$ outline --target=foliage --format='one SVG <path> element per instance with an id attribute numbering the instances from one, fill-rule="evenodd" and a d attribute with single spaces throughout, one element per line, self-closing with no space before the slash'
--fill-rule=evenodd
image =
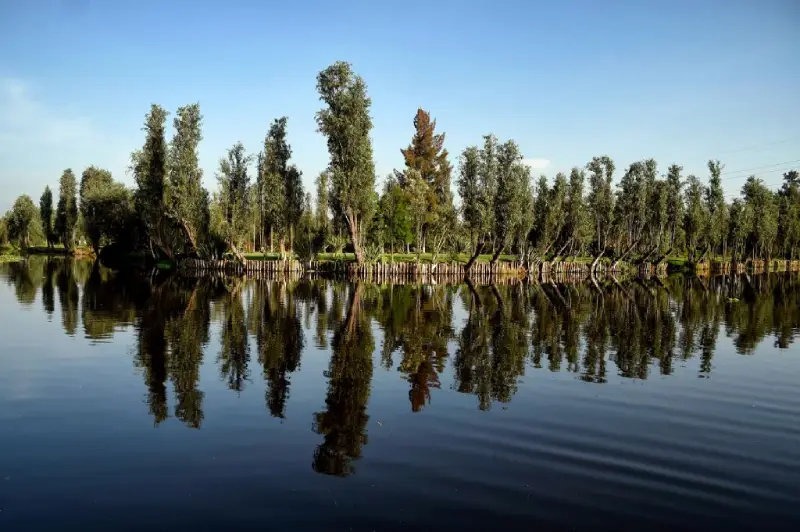
<path id="1" fill-rule="evenodd" d="M 242 143 L 238 142 L 228 150 L 227 157 L 220 160 L 217 176 L 220 189 L 219 201 L 223 216 L 221 234 L 225 236 L 230 249 L 239 260 L 243 260 L 240 250 L 248 231 L 248 199 L 249 183 L 248 166 L 250 159 L 246 152 Z"/>
<path id="2" fill-rule="evenodd" d="M 350 63 L 336 62 L 317 75 L 317 90 L 326 107 L 317 112 L 316 117 L 319 131 L 326 136 L 330 160 L 328 169 L 331 177 L 331 196 L 334 215 L 345 220 L 358 262 L 363 263 L 363 237 L 366 232 L 365 222 L 370 220 L 375 204 L 374 184 L 375 174 L 370 134 L 372 122 L 369 112 L 371 101 L 366 92 L 366 86 L 362 78 L 353 73 Z"/>
<path id="3" fill-rule="evenodd" d="M 28 247 L 31 243 L 31 233 L 36 231 L 39 218 L 39 212 L 29 195 L 21 195 L 15 201 L 10 212 L 10 216 L 8 220 L 8 235 L 11 240 L 17 241 L 22 248 Z"/>
<path id="4" fill-rule="evenodd" d="M 60 179 L 59 190 L 59 196 L 54 223 L 54 230 L 60 241 L 67 250 L 72 250 L 74 246 L 74 232 L 78 217 L 78 207 L 76 198 L 77 186 L 76 179 L 71 169 L 66 169 L 63 173 Z"/>
<path id="5" fill-rule="evenodd" d="M 42 230 L 48 247 L 52 247 L 54 243 L 55 237 L 53 226 L 53 200 L 52 193 L 49 186 L 46 186 L 44 191 L 40 199 L 39 208 L 39 212 L 42 226 Z"/>

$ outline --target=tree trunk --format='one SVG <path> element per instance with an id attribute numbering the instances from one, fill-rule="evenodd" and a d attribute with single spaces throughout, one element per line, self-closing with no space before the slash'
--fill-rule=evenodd
<path id="1" fill-rule="evenodd" d="M 491 260 L 491 264 L 495 264 L 498 262 L 499 258 L 503 251 L 505 246 L 501 244 L 496 247 Z"/>
<path id="2" fill-rule="evenodd" d="M 600 252 L 594 259 L 591 265 L 590 270 L 590 272 L 593 276 L 601 259 L 605 253 L 605 248 L 603 248 Z"/>
<path id="3" fill-rule="evenodd" d="M 232 240 L 229 242 L 229 246 L 231 251 L 234 255 L 238 261 L 243 263 L 247 261 L 246 260 L 244 256 L 238 249 Z"/>
<path id="4" fill-rule="evenodd" d="M 638 241 L 635 241 L 626 249 L 620 257 L 615 260 L 611 267 L 612 270 L 616 269 L 619 263 L 623 260 L 631 253 L 638 243 Z"/>
<path id="5" fill-rule="evenodd" d="M 273 227 L 270 227 L 269 236 L 270 234 L 270 253 L 274 253 L 274 232 Z"/>
<path id="6" fill-rule="evenodd" d="M 364 264 L 364 257 L 360 237 L 360 228 L 358 224 L 358 218 L 351 207 L 347 207 L 346 219 L 351 242 L 353 246 L 357 264 L 360 265 Z"/>
<path id="7" fill-rule="evenodd" d="M 655 261 L 654 265 L 657 266 L 663 262 L 668 256 L 671 252 L 672 252 L 673 248 L 671 244 L 670 248 Z"/>
<path id="8" fill-rule="evenodd" d="M 188 255 L 196 255 L 197 253 L 196 239 L 194 233 L 189 226 L 185 219 L 181 219 L 180 224 L 185 236 L 189 243 Z"/>
<path id="9" fill-rule="evenodd" d="M 479 242 L 476 247 L 474 253 L 470 258 L 466 264 L 464 270 L 466 276 L 470 272 L 473 265 L 478 258 L 482 251 L 484 246 L 484 242 Z"/>

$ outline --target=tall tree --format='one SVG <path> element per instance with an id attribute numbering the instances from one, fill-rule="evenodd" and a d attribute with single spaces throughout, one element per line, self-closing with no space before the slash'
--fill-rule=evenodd
<path id="1" fill-rule="evenodd" d="M 202 248 L 198 237 L 202 238 L 206 228 L 202 224 L 208 207 L 205 192 L 202 186 L 202 170 L 199 166 L 198 157 L 198 146 L 202 138 L 202 117 L 198 103 L 178 107 L 173 123 L 175 132 L 169 147 L 169 168 L 165 201 L 167 215 L 182 231 L 188 253 L 197 254 Z"/>
<path id="2" fill-rule="evenodd" d="M 767 259 L 771 258 L 778 231 L 778 221 L 779 211 L 777 199 L 775 193 L 765 186 L 762 180 L 750 175 L 742 189 L 742 195 L 746 204 L 754 215 L 749 238 L 752 258 L 759 257 Z"/>
<path id="3" fill-rule="evenodd" d="M 448 152 L 444 147 L 445 133 L 435 134 L 436 121 L 431 119 L 429 112 L 419 108 L 413 121 L 415 132 L 409 145 L 406 149 L 401 149 L 406 168 L 404 172 L 397 172 L 398 181 L 402 187 L 406 187 L 408 182 L 405 175 L 411 170 L 416 171 L 421 179 L 428 185 L 425 201 L 425 211 L 427 218 L 424 223 L 423 231 L 427 234 L 430 225 L 435 223 L 439 217 L 446 216 L 448 211 L 452 208 L 452 194 L 450 190 L 452 167 L 448 160 Z"/>
<path id="4" fill-rule="evenodd" d="M 800 243 L 800 175 L 795 169 L 784 174 L 784 182 L 779 193 L 780 211 L 779 224 L 779 236 L 784 252 L 789 259 L 794 259 Z"/>
<path id="5" fill-rule="evenodd" d="M 331 188 L 336 216 L 345 219 L 358 264 L 364 263 L 363 244 L 366 222 L 371 219 L 375 201 L 375 174 L 371 140 L 369 135 L 372 128 L 372 122 L 369 112 L 371 101 L 367 95 L 366 86 L 362 78 L 353 72 L 350 63 L 336 62 L 317 75 L 317 89 L 326 107 L 316 113 L 316 118 L 319 131 L 326 136 L 330 157 L 329 170 L 331 177 Z"/>
<path id="6" fill-rule="evenodd" d="M 229 248 L 236 258 L 243 262 L 245 258 L 240 249 L 248 232 L 248 204 L 249 182 L 248 167 L 250 160 L 242 143 L 238 141 L 228 152 L 226 158 L 221 159 L 217 176 L 221 192 L 221 202 L 224 215 L 223 229 Z"/>
<path id="7" fill-rule="evenodd" d="M 27 195 L 21 195 L 15 201 L 10 212 L 8 227 L 9 237 L 13 240 L 17 240 L 22 248 L 27 248 L 31 242 L 30 234 L 34 231 L 38 213 L 37 209 L 31 198 Z"/>
<path id="8" fill-rule="evenodd" d="M 589 172 L 589 187 L 588 206 L 594 229 L 595 237 L 595 257 L 591 267 L 591 272 L 594 272 L 600 260 L 607 250 L 608 242 L 614 222 L 614 197 L 611 185 L 615 168 L 612 158 L 606 156 L 595 157 L 586 165 Z"/>
<path id="9" fill-rule="evenodd" d="M 708 213 L 703 202 L 704 192 L 704 187 L 694 175 L 689 175 L 686 181 L 685 203 L 686 207 L 686 211 L 684 217 L 684 229 L 686 236 L 686 244 L 688 249 L 689 261 L 693 263 L 697 258 L 697 250 L 703 245 L 703 241 L 707 232 L 708 222 Z"/>
<path id="10" fill-rule="evenodd" d="M 39 203 L 40 215 L 43 231 L 46 241 L 47 247 L 52 247 L 54 239 L 53 222 L 53 200 L 52 193 L 48 185 L 46 186 Z"/>
<path id="11" fill-rule="evenodd" d="M 493 209 L 494 219 L 494 248 L 492 263 L 496 263 L 502 253 L 509 244 L 522 218 L 523 192 L 528 173 L 527 167 L 522 163 L 522 155 L 516 142 L 510 140 L 497 147 L 496 165 L 494 170 L 496 186 Z"/>
<path id="12" fill-rule="evenodd" d="M 467 273 L 482 251 L 485 245 L 485 236 L 490 227 L 491 215 L 487 201 L 484 185 L 480 175 L 481 160 L 480 151 L 475 145 L 465 149 L 462 153 L 459 160 L 459 175 L 457 179 L 457 186 L 462 205 L 462 217 L 466 228 L 469 233 L 473 249 L 472 255 L 464 268 Z"/>
<path id="13" fill-rule="evenodd" d="M 328 173 L 324 171 L 317 176 L 316 183 L 316 206 L 315 210 L 316 226 L 318 232 L 324 242 L 327 238 L 330 232 L 329 205 L 329 186 Z"/>
<path id="14" fill-rule="evenodd" d="M 146 115 L 143 130 L 146 134 L 145 141 L 142 149 L 133 153 L 131 157 L 131 167 L 137 187 L 134 195 L 136 211 L 140 216 L 151 246 L 155 245 L 166 258 L 170 259 L 174 257 L 172 228 L 165 206 L 165 193 L 167 174 L 168 148 L 165 136 L 165 125 L 168 113 L 158 105 L 152 104 L 150 112 Z"/>
<path id="15" fill-rule="evenodd" d="M 71 169 L 66 169 L 60 178 L 59 195 L 54 226 L 55 231 L 64 247 L 69 251 L 73 250 L 74 238 L 74 232 L 78 216 L 78 207 L 76 199 L 77 185 L 75 176 Z"/>
<path id="16" fill-rule="evenodd" d="M 684 211 L 684 205 L 682 191 L 683 184 L 681 175 L 683 168 L 675 163 L 669 166 L 666 178 L 666 187 L 665 191 L 666 199 L 668 241 L 667 250 L 657 259 L 656 264 L 661 263 L 675 248 L 683 229 Z"/>
<path id="17" fill-rule="evenodd" d="M 720 249 L 725 240 L 728 223 L 727 219 L 728 215 L 727 206 L 725 202 L 724 193 L 721 182 L 721 172 L 723 167 L 718 160 L 711 160 L 707 162 L 710 174 L 709 185 L 705 191 L 705 195 L 706 209 L 708 213 L 708 245 L 712 253 L 723 251 L 724 253 L 725 249 Z"/>
<path id="18" fill-rule="evenodd" d="M 590 235 L 591 229 L 591 222 L 589 219 L 584 196 L 584 192 L 585 172 L 575 166 L 570 172 L 566 202 L 565 223 L 564 231 L 565 241 L 563 245 L 563 249 L 572 249 L 582 250 L 584 247 Z M 557 255 L 561 255 L 560 251 Z"/>

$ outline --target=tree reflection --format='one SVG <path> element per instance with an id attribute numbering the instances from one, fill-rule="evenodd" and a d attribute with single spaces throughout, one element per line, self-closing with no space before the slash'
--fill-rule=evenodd
<path id="1" fill-rule="evenodd" d="M 61 310 L 62 324 L 66 334 L 70 336 L 74 336 L 77 330 L 78 318 L 79 290 L 74 278 L 72 268 L 74 261 L 70 260 L 64 260 L 60 266 L 56 274 L 56 285 L 58 292 L 59 305 Z"/>
<path id="2" fill-rule="evenodd" d="M 55 310 L 55 297 L 54 278 L 58 269 L 57 261 L 59 262 L 63 262 L 63 260 L 47 258 L 45 262 L 44 271 L 44 275 L 42 287 L 42 305 L 45 312 L 50 320 Z"/>
<path id="3" fill-rule="evenodd" d="M 329 379 L 325 410 L 314 415 L 313 430 L 324 437 L 323 442 L 315 449 L 312 466 L 314 471 L 328 475 L 345 476 L 355 473 L 353 461 L 360 458 L 363 446 L 367 443 L 366 427 L 368 420 L 366 409 L 370 392 L 372 373 L 372 355 L 374 344 L 369 318 L 362 308 L 364 287 L 361 283 L 356 283 L 350 290 L 348 309 L 345 319 L 338 324 L 332 342 L 332 353 L 329 369 L 324 375 Z"/>
<path id="4" fill-rule="evenodd" d="M 241 281 L 235 280 L 222 301 L 222 317 L 220 343 L 221 349 L 217 359 L 219 365 L 221 378 L 226 381 L 229 389 L 239 393 L 245 389 L 245 382 L 249 380 L 250 373 L 249 368 L 250 355 L 247 325 L 241 291 L 242 287 Z"/>
<path id="5" fill-rule="evenodd" d="M 284 418 L 289 395 L 290 381 L 289 374 L 298 369 L 304 344 L 303 332 L 296 305 L 293 287 L 284 282 L 272 283 L 256 281 L 249 317 L 254 324 L 259 363 L 262 367 L 263 375 L 267 383 L 265 402 L 272 417 Z"/>

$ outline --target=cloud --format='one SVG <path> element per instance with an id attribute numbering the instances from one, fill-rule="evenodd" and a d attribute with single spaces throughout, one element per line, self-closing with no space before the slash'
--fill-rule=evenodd
<path id="1" fill-rule="evenodd" d="M 532 169 L 536 170 L 544 169 L 549 166 L 551 160 L 539 158 L 527 158 L 523 159 L 523 163 Z"/>
<path id="2" fill-rule="evenodd" d="M 79 116 L 71 116 L 63 111 L 51 108 L 38 99 L 28 83 L 18 79 L 6 78 L 0 80 L 0 138 L 4 142 L 13 142 L 26 145 L 35 144 L 43 144 L 49 147 L 63 147 L 90 140 L 93 136 L 92 126 L 88 118 Z"/>

